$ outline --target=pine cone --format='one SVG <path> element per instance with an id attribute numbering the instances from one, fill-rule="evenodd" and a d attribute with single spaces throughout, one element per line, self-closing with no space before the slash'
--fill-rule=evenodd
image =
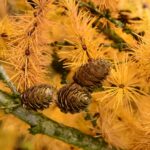
<path id="1" fill-rule="evenodd" d="M 74 83 L 67 85 L 61 88 L 58 92 L 58 99 L 56 101 L 57 106 L 59 107 L 62 112 L 66 113 L 68 112 L 74 114 L 72 113 L 77 113 L 86 108 L 87 108 L 87 107 L 91 102 L 91 96 L 89 92 L 84 88 L 83 88 L 79 85 L 75 83 Z"/>
<path id="2" fill-rule="evenodd" d="M 101 59 L 95 59 L 97 60 L 92 60 L 90 61 L 86 64 L 80 67 L 73 77 L 73 80 L 80 85 L 86 87 L 89 91 L 93 90 L 93 89 L 98 87 L 101 86 L 102 79 L 103 81 L 109 73 L 110 69 L 110 63 L 105 60 Z"/>
<path id="3" fill-rule="evenodd" d="M 44 108 L 48 108 L 51 103 L 55 101 L 56 97 L 56 93 L 57 94 L 54 88 L 53 87 L 48 85 L 43 84 L 41 85 L 35 86 L 28 89 L 23 93 L 22 92 L 21 98 L 22 104 L 23 104 L 28 108 L 32 109 L 36 111 L 37 110 L 43 110 Z"/>

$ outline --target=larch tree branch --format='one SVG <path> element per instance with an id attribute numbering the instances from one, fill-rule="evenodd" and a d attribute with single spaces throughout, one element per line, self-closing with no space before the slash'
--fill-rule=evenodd
<path id="1" fill-rule="evenodd" d="M 109 12 L 108 14 L 107 12 L 105 13 L 100 12 L 95 6 L 85 2 L 81 1 L 79 1 L 79 5 L 80 7 L 84 7 L 88 9 L 91 13 L 99 17 L 100 18 L 104 18 L 111 22 L 112 23 L 117 27 L 122 28 L 122 29 L 126 34 L 130 34 L 133 38 L 137 40 L 137 39 L 140 40 L 140 36 L 136 33 L 130 28 L 125 25 L 122 21 L 118 20 L 117 19 L 112 17 Z"/>
<path id="2" fill-rule="evenodd" d="M 11 95 L 1 90 L 0 91 L 0 108 L 4 108 L 5 111 L 12 114 L 18 118 L 22 120 L 32 127 L 28 130 L 30 130 L 31 134 L 44 134 L 57 139 L 73 145 L 84 149 L 85 150 L 108 150 L 113 148 L 108 147 L 108 144 L 101 138 L 95 138 L 89 135 L 87 135 L 76 129 L 71 127 L 66 126 L 62 124 L 58 123 L 38 112 L 36 112 L 32 110 L 25 109 L 21 104 L 20 97 L 17 92 L 14 85 L 11 82 L 5 71 L 1 65 L 0 66 L 0 80 L 4 81 L 11 89 L 14 95 Z"/>
<path id="3" fill-rule="evenodd" d="M 101 138 L 95 138 L 89 135 L 87 135 L 76 129 L 71 127 L 66 126 L 62 124 L 56 122 L 52 120 L 40 113 L 31 110 L 27 110 L 20 105 L 15 108 L 9 109 L 11 114 L 22 120 L 31 126 L 30 130 L 31 134 L 44 134 L 49 136 L 60 140 L 78 147 L 82 148 L 86 150 L 108 150 L 112 148 L 109 148 L 107 143 Z M 17 104 L 18 101 L 19 103 L 19 99 L 15 99 L 10 95 L 2 91 L 0 91 L 0 106 L 1 106 L 7 109 L 7 113 L 8 112 L 8 108 L 10 108 Z"/>

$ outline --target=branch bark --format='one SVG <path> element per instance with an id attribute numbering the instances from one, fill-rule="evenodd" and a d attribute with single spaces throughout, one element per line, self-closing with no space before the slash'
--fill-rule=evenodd
<path id="1" fill-rule="evenodd" d="M 69 127 L 56 122 L 52 120 L 40 113 L 30 110 L 28 110 L 22 107 L 19 103 L 20 103 L 20 99 L 19 98 L 15 98 L 2 91 L 0 91 L 0 106 L 7 108 L 9 108 L 8 110 L 11 112 L 8 112 L 14 115 L 25 122 L 31 126 L 31 128 L 29 129 L 32 134 L 38 134 L 38 133 L 47 135 L 73 145 L 84 149 L 87 150 L 109 150 L 108 145 L 102 138 L 98 139 L 93 137 L 89 135 L 87 135 L 78 130 L 74 128 Z M 18 104 L 18 106 L 14 108 L 10 109 L 12 107 Z"/>

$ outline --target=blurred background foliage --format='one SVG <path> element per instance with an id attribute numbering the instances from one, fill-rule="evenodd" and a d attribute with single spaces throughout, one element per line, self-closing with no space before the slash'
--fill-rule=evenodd
<path id="1" fill-rule="evenodd" d="M 94 58 L 101 57 L 109 60 L 113 60 L 117 71 L 112 73 L 104 83 L 104 92 L 97 92 L 93 93 L 93 102 L 89 107 L 88 111 L 77 114 L 64 114 L 55 106 L 45 110 L 42 113 L 51 118 L 59 122 L 69 126 L 74 127 L 86 133 L 96 137 L 102 136 L 110 144 L 122 149 L 149 150 L 150 148 L 150 129 L 149 104 L 146 100 L 150 100 L 149 94 L 150 94 L 150 67 L 149 63 L 150 53 L 150 27 L 150 0 L 108 0 L 107 2 L 104 0 L 90 0 L 103 11 L 107 7 L 111 11 L 114 18 L 118 18 L 118 10 L 126 10 L 119 19 L 125 23 L 129 21 L 126 26 L 131 28 L 137 36 L 132 36 L 106 19 L 105 18 L 101 19 L 102 29 L 108 25 L 112 31 L 114 31 L 121 39 L 121 43 L 118 39 L 112 42 L 111 38 L 114 34 L 110 35 L 109 27 L 103 34 L 102 31 L 98 33 L 83 23 L 90 20 L 86 19 L 81 24 L 85 32 L 80 28 L 81 32 L 76 33 L 89 38 L 87 43 L 86 43 L 92 52 L 91 53 Z M 77 67 L 78 67 L 87 62 L 87 57 L 82 54 L 76 62 L 73 56 L 77 56 L 78 53 L 68 46 L 74 42 L 77 49 L 81 50 L 78 39 L 75 38 L 75 34 L 73 28 L 76 30 L 74 24 L 71 24 L 71 15 L 67 18 L 63 7 L 58 7 L 57 5 L 53 5 L 47 15 L 50 21 L 48 43 L 51 50 L 49 58 L 44 57 L 45 63 L 52 64 L 48 66 L 48 76 L 40 76 L 37 79 L 37 83 L 42 80 L 42 82 L 54 85 L 58 88 L 62 87 L 63 84 L 72 82 L 72 77 Z M 9 114 L 4 114 L 1 110 L 0 115 L 0 149 L 5 150 L 80 150 L 70 145 L 43 135 L 31 135 L 28 130 L 28 125 L 17 119 L 13 116 Z M 18 14 L 27 17 L 26 13 L 31 14 L 33 11 L 32 7 L 24 0 L 0 0 L 0 35 L 0 58 L 2 63 L 8 58 L 6 50 L 7 48 L 7 36 L 11 36 L 22 30 L 20 25 L 24 27 L 25 23 L 14 25 L 19 29 L 14 28 L 13 23 L 6 17 L 9 16 Z M 134 106 L 128 106 L 128 100 L 126 102 L 127 109 L 122 108 L 122 94 L 120 90 L 116 96 L 111 95 L 111 88 L 115 87 L 119 87 L 123 81 L 127 87 L 136 87 L 137 91 L 136 90 L 131 94 L 127 93 L 126 99 L 134 99 L 137 105 L 139 112 L 135 108 L 131 112 L 127 110 Z M 119 64 L 120 60 L 123 60 L 126 54 L 132 55 L 133 51 L 136 60 L 140 63 L 127 62 L 124 67 Z M 13 75 L 13 67 L 12 69 L 4 63 L 6 70 L 10 76 Z M 94 42 L 100 42 L 102 46 L 96 54 L 94 49 L 97 45 Z M 2 83 L 0 83 L 0 89 L 10 92 L 10 90 Z M 130 46 L 126 48 L 118 48 L 122 42 Z M 137 37 L 141 38 L 147 44 L 139 44 Z M 103 96 L 107 100 L 97 104 Z M 25 89 L 15 83 L 21 92 Z M 41 70 L 36 65 L 37 69 L 36 74 L 40 74 Z M 138 72 L 140 67 L 140 77 L 133 74 Z M 136 94 L 138 90 L 145 91 L 141 94 Z M 114 101 L 107 102 L 110 97 Z M 135 17 L 143 18 L 141 19 L 131 19 Z M 126 73 L 123 73 L 124 69 L 128 69 Z M 64 63 L 67 67 L 66 68 L 62 67 Z M 83 2 L 88 2 L 88 0 L 83 0 Z M 145 94 L 146 92 L 146 97 L 141 97 Z M 65 39 L 70 39 L 66 41 L 63 43 Z M 113 111 L 113 120 L 111 117 Z M 69 60 L 73 60 L 71 64 Z M 7 33 L 5 35 L 1 33 Z M 81 18 L 83 17 L 81 13 Z M 94 39 L 93 43 L 91 41 Z"/>

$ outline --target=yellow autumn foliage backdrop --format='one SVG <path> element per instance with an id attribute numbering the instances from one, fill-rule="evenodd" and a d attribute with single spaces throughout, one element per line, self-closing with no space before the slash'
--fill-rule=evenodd
<path id="1" fill-rule="evenodd" d="M 51 64 L 53 60 L 52 53 L 57 53 L 60 61 L 64 61 L 64 66 L 70 71 L 67 75 L 66 82 L 68 83 L 72 82 L 72 77 L 78 67 L 88 62 L 88 55 L 82 48 L 86 46 L 89 56 L 95 59 L 99 58 L 106 59 L 112 63 L 112 68 L 110 73 L 107 78 L 103 83 L 103 91 L 96 91 L 92 93 L 93 100 L 91 105 L 89 106 L 88 113 L 93 116 L 99 114 L 96 125 L 92 125 L 91 120 L 84 119 L 88 112 L 82 112 L 78 114 L 63 114 L 56 106 L 52 106 L 42 112 L 47 116 L 59 122 L 69 126 L 74 127 L 82 131 L 95 137 L 103 137 L 109 144 L 121 149 L 134 150 L 150 150 L 150 0 L 91 0 L 98 10 L 104 13 L 108 8 L 111 12 L 112 17 L 116 18 L 120 10 L 130 10 L 131 12 L 126 12 L 130 18 L 137 17 L 142 18 L 136 21 L 131 20 L 132 23 L 126 25 L 133 31 L 132 35 L 125 32 L 119 27 L 106 18 L 102 18 L 100 22 L 103 28 L 109 26 L 112 31 L 119 35 L 126 44 L 127 47 L 120 51 L 112 45 L 114 44 L 106 35 L 97 31 L 97 26 L 92 27 L 93 23 L 97 20 L 97 16 L 92 16 L 89 12 L 84 9 L 79 9 L 79 5 L 73 0 L 60 0 L 59 5 L 50 0 L 34 0 L 41 8 L 34 10 L 26 0 L 0 0 L 0 62 L 4 67 L 10 78 L 17 88 L 20 93 L 34 85 L 42 83 L 50 84 L 54 86 L 58 89 L 63 86 L 61 75 L 52 68 Z M 61 150 L 76 150 L 80 149 L 54 139 L 41 135 L 31 135 L 28 130 L 29 126 L 24 123 L 13 116 L 5 114 L 1 110 L 0 115 L 0 149 L 7 150 Z M 0 83 L 0 89 L 10 92 L 4 83 Z M 58 42 L 67 41 L 70 45 L 62 45 Z M 135 39 L 133 35 L 138 36 L 140 41 Z M 139 32 L 144 33 L 144 36 L 140 36 Z M 81 0 L 86 3 L 89 0 Z"/>

